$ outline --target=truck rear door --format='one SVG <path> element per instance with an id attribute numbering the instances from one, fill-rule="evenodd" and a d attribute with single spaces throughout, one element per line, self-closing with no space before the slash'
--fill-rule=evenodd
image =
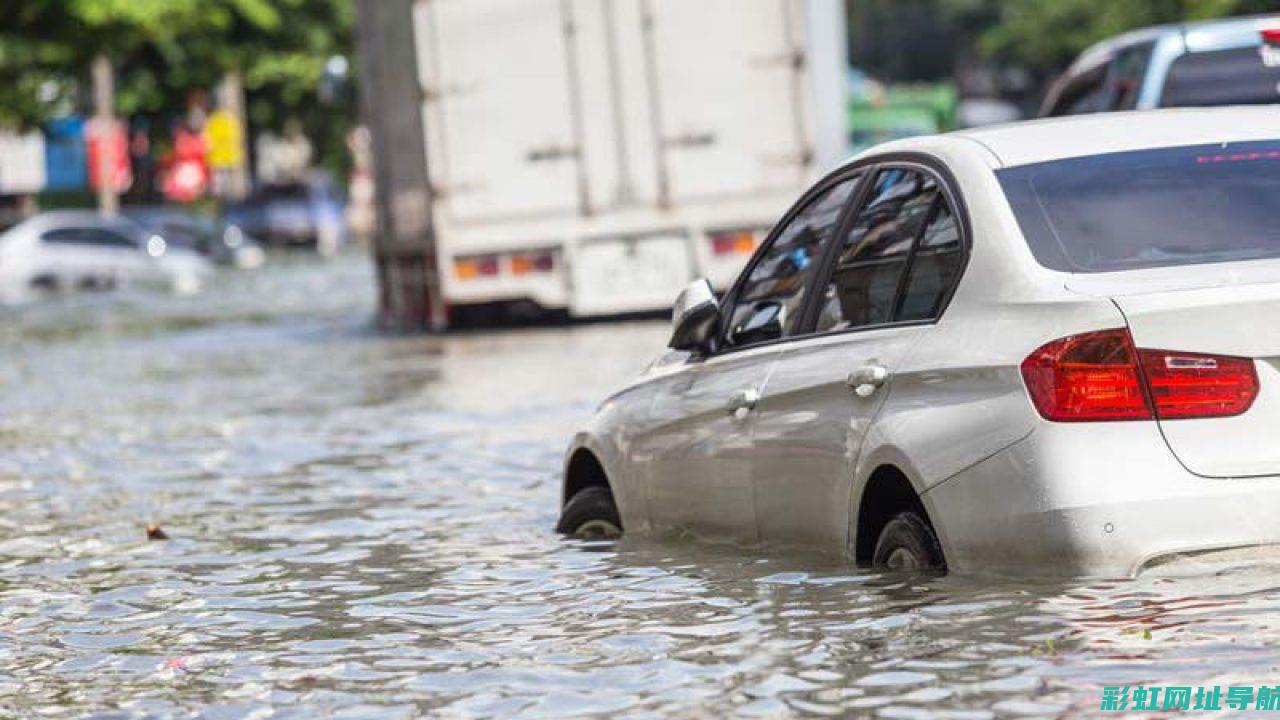
<path id="1" fill-rule="evenodd" d="M 579 205 L 579 155 L 574 73 L 569 71 L 575 59 L 565 8 L 559 0 L 428 0 L 415 5 L 419 64 L 424 86 L 424 110 L 430 170 L 437 195 L 437 209 L 453 224 L 508 221 L 576 213 Z"/>
<path id="2" fill-rule="evenodd" d="M 804 181 L 810 152 L 807 139 L 804 76 L 804 3 L 794 0 L 641 0 L 648 16 L 645 24 L 655 131 L 659 141 L 660 185 L 666 185 L 666 199 L 671 203 L 794 187 Z"/>

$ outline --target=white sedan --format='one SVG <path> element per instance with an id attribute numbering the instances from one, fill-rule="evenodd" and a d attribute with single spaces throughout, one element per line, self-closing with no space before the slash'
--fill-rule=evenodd
<path id="1" fill-rule="evenodd" d="M 89 211 L 54 211 L 36 215 L 0 235 L 0 302 L 21 302 L 42 291 L 101 290 L 131 284 L 156 286 L 182 293 L 197 291 L 213 271 L 212 265 L 194 252 L 169 245 L 162 236 L 146 231 L 132 221 L 122 217 L 105 218 Z"/>
<path id="2" fill-rule="evenodd" d="M 559 531 L 582 537 L 671 531 L 750 545 L 819 547 L 866 566 L 1127 575 L 1184 554 L 1280 542 L 1280 115 L 1273 107 L 1109 114 L 1040 121 L 899 141 L 865 152 L 818 183 L 780 221 L 729 292 L 718 302 L 705 282 L 695 283 L 678 299 L 671 348 L 635 382 L 606 400 L 567 452 Z"/>

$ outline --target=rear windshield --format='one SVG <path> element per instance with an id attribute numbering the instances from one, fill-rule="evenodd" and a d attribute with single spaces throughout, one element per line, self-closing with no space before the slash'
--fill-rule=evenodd
<path id="1" fill-rule="evenodd" d="M 996 172 L 1033 254 L 1041 265 L 1058 271 L 1089 273 L 1280 257 L 1280 140 L 1138 151 L 1081 157 L 1004 169 Z"/>
<path id="2" fill-rule="evenodd" d="M 1239 104 L 1267 104 L 1280 102 L 1280 92 L 1276 89 L 1280 80 L 1280 49 L 1263 46 L 1252 46 L 1227 50 L 1189 53 L 1181 56 L 1172 63 L 1168 71 L 1161 97 L 1160 104 L 1167 107 L 1208 106 Z M 1263 59 L 1269 53 L 1276 58 L 1270 64 Z"/>

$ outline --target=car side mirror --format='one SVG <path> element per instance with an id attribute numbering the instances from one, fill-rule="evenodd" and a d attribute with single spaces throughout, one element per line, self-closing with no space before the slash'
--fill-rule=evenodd
<path id="1" fill-rule="evenodd" d="M 720 313 L 719 305 L 710 282 L 704 278 L 691 283 L 682 290 L 675 301 L 672 317 L 673 333 L 669 343 L 671 349 L 686 351 L 702 351 L 708 349 L 717 327 Z"/>

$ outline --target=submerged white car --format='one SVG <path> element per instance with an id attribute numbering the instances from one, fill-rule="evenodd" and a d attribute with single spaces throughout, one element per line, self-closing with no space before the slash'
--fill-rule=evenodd
<path id="1" fill-rule="evenodd" d="M 1280 108 L 1225 108 L 1112 114 L 1039 121 L 894 142 L 865 152 L 817 184 L 780 221 L 729 292 L 718 303 L 705 282 L 694 283 L 677 300 L 671 349 L 632 384 L 606 400 L 568 448 L 559 531 L 586 537 L 673 531 L 752 545 L 809 547 L 844 553 L 860 566 L 1126 575 L 1183 554 L 1280 542 Z"/>
<path id="2" fill-rule="evenodd" d="M 195 252 L 175 246 L 124 217 L 104 218 L 91 211 L 53 211 L 39 214 L 0 234 L 0 302 L 21 302 L 41 292 L 112 289 L 124 285 L 147 285 L 182 293 L 197 291 L 213 272 L 213 266 Z"/>

